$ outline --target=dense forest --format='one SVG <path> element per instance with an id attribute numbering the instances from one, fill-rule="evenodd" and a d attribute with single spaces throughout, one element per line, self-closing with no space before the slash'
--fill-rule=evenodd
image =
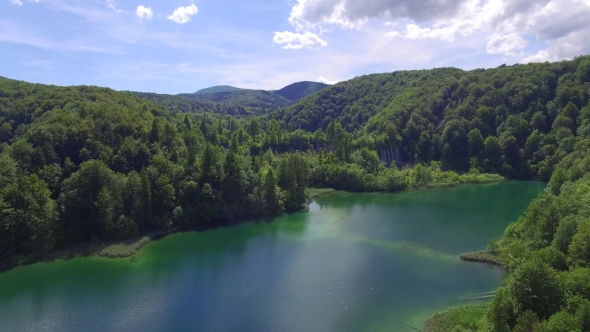
<path id="1" fill-rule="evenodd" d="M 192 99 L 177 95 L 137 92 L 128 92 L 138 97 L 152 101 L 171 111 L 187 113 L 209 113 L 238 116 L 243 115 L 254 115 L 256 112 L 250 108 L 239 105 L 230 105 L 218 103 L 207 100 Z"/>
<path id="2" fill-rule="evenodd" d="M 445 167 L 465 172 L 475 166 L 487 172 L 499 173 L 512 178 L 549 180 L 555 166 L 573 147 L 578 136 L 582 136 L 590 130 L 585 120 L 589 117 L 587 105 L 590 74 L 590 57 L 581 57 L 574 60 L 555 63 L 533 63 L 526 65 L 502 66 L 496 69 L 467 71 L 451 68 L 398 72 L 365 76 L 331 86 L 287 108 L 269 115 L 291 130 L 300 129 L 308 131 L 327 130 L 330 123 L 338 121 L 347 132 L 355 132 L 356 136 L 366 140 L 365 145 L 381 150 L 397 147 L 402 160 L 427 163 L 433 160 L 442 161 Z"/>
<path id="3" fill-rule="evenodd" d="M 590 327 L 590 84 L 590 57 L 580 57 L 573 60 L 554 63 L 503 66 L 494 69 L 466 71 L 449 68 L 365 76 L 332 86 L 306 97 L 292 106 L 262 117 L 229 117 L 226 112 L 184 113 L 129 93 L 94 87 L 55 87 L 0 78 L 0 261 L 13 261 L 30 253 L 49 250 L 72 243 L 123 238 L 154 230 L 216 224 L 235 218 L 273 215 L 306 207 L 308 187 L 325 187 L 354 191 L 392 191 L 498 180 L 502 178 L 547 180 L 549 188 L 534 201 L 521 219 L 507 228 L 504 238 L 490 242 L 488 253 L 509 266 L 511 273 L 484 313 L 469 324 L 456 324 L 455 331 L 587 331 Z"/>
<path id="4" fill-rule="evenodd" d="M 307 202 L 306 188 L 310 186 L 362 191 L 367 190 L 396 191 L 411 187 L 446 186 L 466 182 L 498 180 L 498 177 L 474 174 L 459 175 L 451 171 L 443 172 L 437 162 L 411 169 L 386 168 L 374 151 L 354 144 L 351 134 L 344 131 L 338 123 L 326 135 L 301 131 L 288 132 L 274 119 L 263 124 L 255 117 L 247 119 L 207 114 L 188 114 L 170 111 L 159 105 L 128 93 L 93 87 L 55 87 L 0 78 L 0 262 L 13 261 L 24 255 L 49 250 L 73 243 L 124 238 L 146 232 L 195 226 L 211 226 L 235 218 L 276 215 L 284 211 L 295 211 L 304 208 Z"/>

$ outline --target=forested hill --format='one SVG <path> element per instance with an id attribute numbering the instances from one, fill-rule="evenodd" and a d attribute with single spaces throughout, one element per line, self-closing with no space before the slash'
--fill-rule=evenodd
<path id="1" fill-rule="evenodd" d="M 212 102 L 216 104 L 223 105 L 248 108 L 253 110 L 258 114 L 265 114 L 282 107 L 286 107 L 292 104 L 293 102 L 281 96 L 268 91 L 260 90 L 247 90 L 243 90 L 228 92 L 204 93 L 180 94 L 177 96 L 184 97 L 194 100 Z"/>
<path id="2" fill-rule="evenodd" d="M 287 107 L 291 105 L 295 102 L 328 86 L 322 83 L 306 82 L 297 82 L 277 91 L 273 91 L 242 89 L 229 86 L 217 86 L 200 90 L 194 93 L 185 93 L 176 95 L 136 92 L 130 92 L 138 96 L 155 102 L 171 110 L 187 113 L 196 113 L 209 112 L 218 114 L 239 115 L 263 115 L 268 114 L 278 109 Z"/>
<path id="3" fill-rule="evenodd" d="M 570 91 L 567 87 L 571 85 L 580 88 L 579 82 L 585 83 L 588 67 L 589 56 L 556 63 L 536 63 L 524 65 L 504 66 L 494 69 L 465 71 L 453 68 L 396 72 L 363 76 L 328 87 L 309 98 L 302 100 L 286 109 L 276 112 L 273 117 L 284 122 L 291 130 L 296 128 L 313 131 L 321 127 L 324 131 L 332 120 L 339 122 L 349 131 L 360 128 L 374 115 L 368 130 L 382 129 L 388 122 L 403 123 L 409 121 L 409 114 L 415 113 L 423 119 L 436 125 L 451 117 L 461 116 L 471 121 L 483 107 L 493 108 L 500 114 L 521 114 L 528 119 L 538 111 L 550 112 L 547 104 L 560 92 L 560 100 L 553 103 L 556 108 L 564 107 L 563 103 Z M 575 102 L 579 108 L 581 95 Z M 588 91 L 580 91 L 583 96 Z"/>
<path id="4" fill-rule="evenodd" d="M 206 94 L 222 92 L 234 92 L 239 91 L 244 89 L 226 85 L 221 85 L 219 86 L 215 86 L 203 89 L 197 91 L 196 94 Z"/>
<path id="5" fill-rule="evenodd" d="M 300 82 L 294 83 L 274 92 L 274 93 L 292 101 L 297 101 L 307 96 L 322 90 L 330 85 L 322 83 L 305 81 L 306 82 Z"/>
<path id="6" fill-rule="evenodd" d="M 508 66 L 493 69 L 466 71 L 450 68 L 416 71 L 406 71 L 364 76 L 326 88 L 286 109 L 280 110 L 270 115 L 291 130 L 298 129 L 313 131 L 319 128 L 325 131 L 334 120 L 349 132 L 359 129 L 370 140 L 365 144 L 383 146 L 383 136 L 389 137 L 399 149 L 403 160 L 422 162 L 434 159 L 443 161 L 452 168 L 466 170 L 470 168 L 470 158 L 477 156 L 481 167 L 489 171 L 499 172 L 514 177 L 548 179 L 557 156 L 555 154 L 559 147 L 573 142 L 576 135 L 582 135 L 589 131 L 588 122 L 590 111 L 587 105 L 590 85 L 590 57 L 586 56 L 569 61 Z M 485 157 L 485 151 L 503 150 L 505 158 L 501 161 Z"/>
<path id="7" fill-rule="evenodd" d="M 258 115 L 259 111 L 258 109 L 237 104 L 216 102 L 205 98 L 199 99 L 193 99 L 178 95 L 137 92 L 128 92 L 138 97 L 152 101 L 164 107 L 169 110 L 184 113 L 213 113 L 221 115 L 244 116 Z M 261 109 L 260 113 L 264 115 L 267 111 Z"/>

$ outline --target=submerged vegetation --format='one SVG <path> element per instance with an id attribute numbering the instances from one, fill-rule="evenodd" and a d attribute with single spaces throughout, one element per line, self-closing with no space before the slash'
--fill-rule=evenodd
<path id="1" fill-rule="evenodd" d="M 507 228 L 504 238 L 490 242 L 488 253 L 470 258 L 505 263 L 512 273 L 482 316 L 482 307 L 457 309 L 437 318 L 451 317 L 455 331 L 585 331 L 590 329 L 590 105 L 590 56 L 569 61 L 511 66 L 468 72 L 452 68 L 363 76 L 322 90 L 266 117 L 230 117 L 201 106 L 191 110 L 202 114 L 177 112 L 131 94 L 97 87 L 56 87 L 0 79 L 0 262 L 11 262 L 31 253 L 42 252 L 76 243 L 123 239 L 154 232 L 197 225 L 214 225 L 227 219 L 276 214 L 306 207 L 308 187 L 355 191 L 395 191 L 497 181 L 504 178 L 549 181 L 549 188 L 530 205 L 523 217 Z"/>

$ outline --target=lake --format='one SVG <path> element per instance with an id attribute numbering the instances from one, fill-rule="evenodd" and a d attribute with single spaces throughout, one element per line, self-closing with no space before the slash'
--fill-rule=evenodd
<path id="1" fill-rule="evenodd" d="M 0 331 L 413 331 L 412 326 L 422 328 L 425 319 L 434 312 L 451 306 L 469 303 L 465 298 L 494 290 L 500 286 L 505 273 L 501 269 L 482 264 L 462 262 L 458 257 L 461 253 L 483 250 L 491 238 L 500 237 L 508 224 L 515 221 L 531 201 L 545 187 L 543 183 L 508 181 L 500 184 L 468 185 L 455 188 L 405 192 L 396 194 L 355 194 L 338 192 L 320 197 L 310 207 L 310 211 L 281 216 L 271 221 L 253 221 L 236 226 L 200 233 L 192 232 L 176 234 L 148 244 L 134 257 L 122 259 L 90 257 L 25 266 L 0 274 Z"/>

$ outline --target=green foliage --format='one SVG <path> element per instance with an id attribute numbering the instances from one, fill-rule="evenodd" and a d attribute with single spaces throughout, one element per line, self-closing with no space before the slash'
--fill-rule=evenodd
<path id="1" fill-rule="evenodd" d="M 574 265 L 579 266 L 590 267 L 590 219 L 587 219 L 579 223 L 577 231 L 573 238 L 571 243 L 569 247 L 570 256 L 572 260 Z"/>
<path id="2" fill-rule="evenodd" d="M 441 312 L 436 313 L 426 321 L 425 326 L 426 331 L 433 332 L 458 331 L 477 331 L 481 328 L 483 328 L 483 324 L 482 320 L 484 319 L 488 306 L 486 305 L 479 305 L 475 306 L 467 306 L 454 308 Z"/>
<path id="3" fill-rule="evenodd" d="M 515 327 L 512 331 L 515 332 L 534 332 L 538 330 L 540 326 L 539 320 L 536 314 L 532 311 L 528 310 L 521 315 L 517 320 Z"/>
<path id="4" fill-rule="evenodd" d="M 563 310 L 554 315 L 547 321 L 542 324 L 541 331 L 556 332 L 582 332 L 580 324 L 576 317 Z"/>

